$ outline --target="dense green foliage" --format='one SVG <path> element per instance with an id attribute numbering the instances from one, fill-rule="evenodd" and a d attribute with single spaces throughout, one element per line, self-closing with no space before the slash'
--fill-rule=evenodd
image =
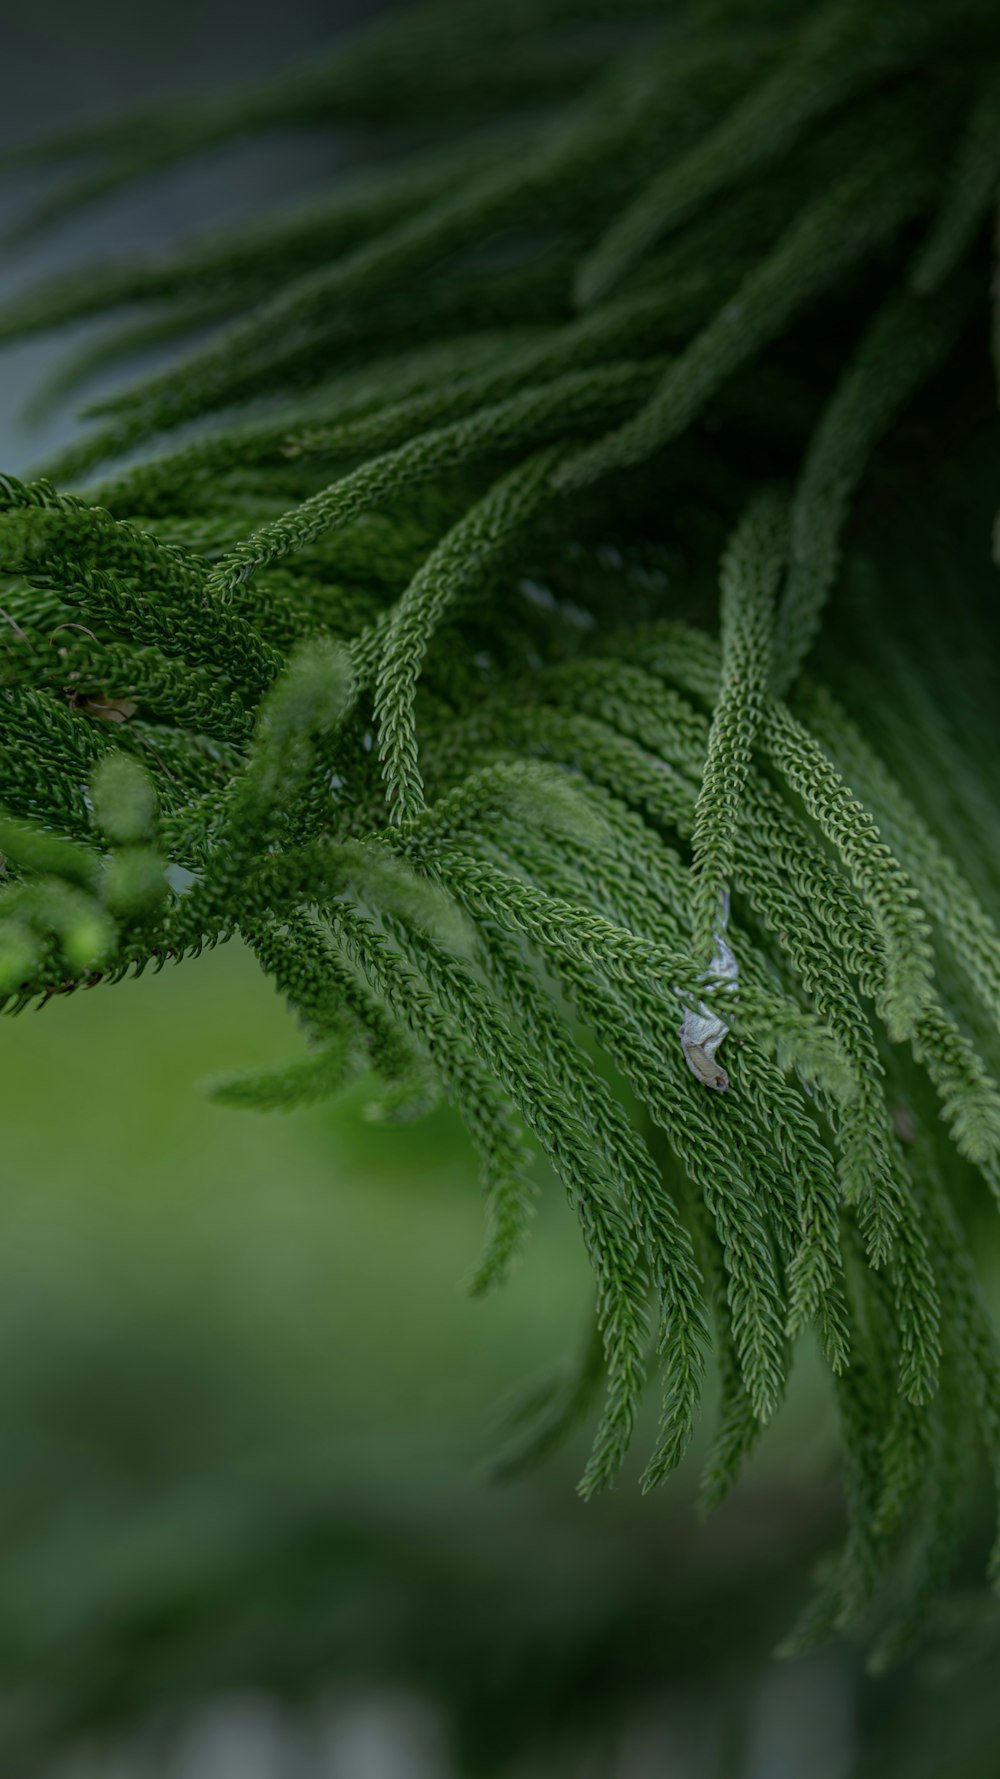
<path id="1" fill-rule="evenodd" d="M 720 1424 L 703 1480 L 706 1505 L 720 1501 L 782 1396 L 795 1340 L 815 1329 L 841 1409 L 848 1532 L 790 1646 L 863 1622 L 882 1661 L 905 1645 L 962 1543 L 977 1442 L 1000 1479 L 1000 1359 L 971 1258 L 983 1187 L 1000 1190 L 1000 953 L 996 801 L 989 784 L 988 594 L 978 554 L 997 466 L 986 333 L 986 224 L 1000 169 L 996 124 L 1000 18 L 986 0 L 812 7 L 762 0 L 618 9 L 599 0 L 520 0 L 500 10 L 452 0 L 386 22 L 330 68 L 202 110 L 180 107 L 47 146 L 53 158 L 92 152 L 95 172 L 60 189 L 33 223 L 225 137 L 293 121 L 351 120 L 372 144 L 391 121 L 398 158 L 309 209 L 150 263 L 99 266 L 0 313 L 0 337 L 156 303 L 110 350 L 225 322 L 166 371 L 100 401 L 98 425 L 36 481 L 0 478 L 3 855 L 0 983 L 9 1008 L 188 955 L 239 931 L 300 1016 L 311 1048 L 287 1070 L 223 1085 L 232 1104 L 278 1107 L 330 1094 L 369 1067 L 383 1078 L 382 1117 L 412 1116 L 445 1092 L 478 1148 L 490 1234 L 475 1288 L 502 1280 L 526 1235 L 532 1140 L 567 1187 L 595 1273 L 597 1333 L 567 1391 L 546 1401 L 522 1457 L 544 1450 L 606 1390 L 583 1492 L 608 1484 L 629 1446 L 643 1387 L 657 1379 L 664 1407 L 645 1482 L 671 1473 L 691 1437 L 709 1340 L 724 1380 Z"/>

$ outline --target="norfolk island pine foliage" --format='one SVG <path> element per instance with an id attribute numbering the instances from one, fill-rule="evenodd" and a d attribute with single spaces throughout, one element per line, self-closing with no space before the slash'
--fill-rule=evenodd
<path id="1" fill-rule="evenodd" d="M 400 10 L 292 76 L 67 132 L 7 158 L 8 185 L 32 158 L 51 169 L 50 193 L 18 225 L 23 236 L 224 141 L 307 125 L 351 130 L 359 169 L 319 196 L 177 250 L 83 267 L 0 311 L 2 341 L 99 317 L 112 324 L 59 371 L 58 396 L 151 345 L 177 344 L 167 369 L 91 402 L 89 430 L 33 478 L 1 477 L 0 986 L 8 1013 L 183 959 L 238 933 L 300 1017 L 304 1048 L 284 1070 L 219 1082 L 214 1091 L 234 1107 L 284 1108 L 327 1096 L 371 1070 L 381 1117 L 414 1117 L 443 1094 L 458 1110 L 477 1149 L 488 1234 L 473 1289 L 500 1286 L 528 1234 L 537 1149 L 568 1193 L 595 1276 L 594 1331 L 569 1382 L 541 1405 L 518 1459 L 537 1459 L 586 1416 L 595 1424 L 583 1494 L 611 1484 L 631 1443 L 644 1391 L 663 1404 L 642 1482 L 655 1487 L 679 1465 L 696 1422 L 710 1349 L 722 1384 L 702 1501 L 721 1502 L 773 1414 L 802 1341 L 818 1342 L 839 1411 L 847 1532 L 788 1639 L 792 1650 L 856 1626 L 881 1664 L 906 1648 L 962 1549 L 984 1466 L 1000 1481 L 1000 1360 L 976 1262 L 1000 1189 L 1000 902 L 991 522 L 999 482 L 991 244 L 1000 171 L 1000 13 L 984 0 L 882 5 L 574 0 L 444 1 Z"/>

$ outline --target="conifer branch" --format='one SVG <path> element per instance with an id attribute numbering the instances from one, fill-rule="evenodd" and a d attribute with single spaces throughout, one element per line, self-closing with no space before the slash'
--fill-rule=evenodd
<path id="1" fill-rule="evenodd" d="M 116 329 L 67 364 L 65 386 L 196 324 L 216 330 L 168 368 L 91 403 L 95 423 L 39 477 L 0 475 L 0 996 L 9 1012 L 187 958 L 238 934 L 300 1019 L 306 1048 L 285 1067 L 216 1083 L 222 1104 L 290 1110 L 372 1074 L 371 1117 L 414 1117 L 444 1094 L 475 1149 L 488 1233 L 471 1289 L 499 1285 L 527 1242 L 540 1148 L 568 1194 L 596 1280 L 595 1330 L 562 1383 L 536 1400 L 511 1466 L 547 1453 L 605 1396 L 582 1493 L 609 1485 L 629 1450 L 647 1383 L 662 1397 L 644 1488 L 673 1472 L 692 1439 L 710 1349 L 722 1391 L 701 1501 L 720 1502 L 780 1404 L 802 1340 L 814 1336 L 834 1381 L 843 1453 L 847 1535 L 790 1641 L 797 1648 L 860 1623 L 880 1664 L 904 1649 L 963 1542 L 962 1469 L 978 1440 L 1000 1488 L 1000 1362 L 966 1221 L 977 1185 L 986 1215 L 1000 1183 L 1000 882 L 991 698 L 979 665 L 993 602 L 963 544 L 986 453 L 974 438 L 987 372 L 976 320 L 995 182 L 1000 16 L 989 0 L 804 7 L 777 0 L 617 8 L 607 0 L 434 0 L 375 26 L 337 56 L 256 89 L 68 135 L 37 150 L 61 177 L 30 231 L 212 144 L 288 125 L 349 119 L 414 135 L 329 193 L 242 230 L 41 286 L 0 313 L 2 340 L 111 315 Z"/>

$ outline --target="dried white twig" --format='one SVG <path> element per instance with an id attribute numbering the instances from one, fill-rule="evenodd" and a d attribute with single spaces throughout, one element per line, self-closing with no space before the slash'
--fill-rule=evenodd
<path id="1" fill-rule="evenodd" d="M 679 1034 L 684 1054 L 689 1067 L 698 1080 L 716 1092 L 726 1092 L 729 1086 L 729 1079 L 725 1070 L 715 1059 L 716 1051 L 729 1032 L 729 1026 L 716 1014 L 711 1012 L 702 1002 L 697 1007 L 687 1009 Z M 724 937 L 728 921 L 729 901 L 728 892 L 723 895 L 719 922 L 713 934 L 714 946 L 711 965 L 704 979 L 708 983 L 725 987 L 726 991 L 735 990 L 738 980 L 738 964 Z"/>

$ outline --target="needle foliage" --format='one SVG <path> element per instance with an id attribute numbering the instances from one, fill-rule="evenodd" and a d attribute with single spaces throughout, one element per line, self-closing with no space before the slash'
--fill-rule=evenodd
<path id="1" fill-rule="evenodd" d="M 85 267 L 0 311 L 0 340 L 102 316 L 115 326 L 59 372 L 60 393 L 152 342 L 179 342 L 170 366 L 91 403 L 92 426 L 36 479 L 0 478 L 1 988 L 8 1011 L 182 958 L 239 932 L 300 1017 L 309 1049 L 284 1071 L 221 1083 L 220 1099 L 259 1108 L 301 1105 L 373 1070 L 381 1117 L 415 1116 L 441 1092 L 458 1108 L 477 1150 L 489 1234 L 474 1289 L 500 1283 L 522 1246 L 533 1209 L 532 1154 L 540 1148 L 568 1193 L 596 1279 L 595 1331 L 576 1371 L 542 1403 L 519 1458 L 546 1451 L 596 1405 L 586 1495 L 610 1483 L 630 1446 L 644 1390 L 663 1404 L 643 1481 L 658 1484 L 685 1454 L 713 1347 L 722 1394 L 702 1491 L 719 1503 L 781 1400 L 798 1342 L 815 1336 L 840 1414 L 847 1530 L 789 1647 L 859 1625 L 880 1662 L 904 1649 L 960 1551 L 982 1457 L 1000 1482 L 1000 1358 L 976 1266 L 1000 1187 L 1000 895 L 989 538 L 999 461 L 990 352 L 990 222 L 1000 179 L 1000 15 L 993 1 L 630 0 L 440 0 L 393 14 L 329 60 L 252 90 L 127 118 L 40 144 L 54 184 L 22 234 L 226 139 L 306 124 L 353 129 L 363 169 L 320 199 L 158 256 Z"/>

